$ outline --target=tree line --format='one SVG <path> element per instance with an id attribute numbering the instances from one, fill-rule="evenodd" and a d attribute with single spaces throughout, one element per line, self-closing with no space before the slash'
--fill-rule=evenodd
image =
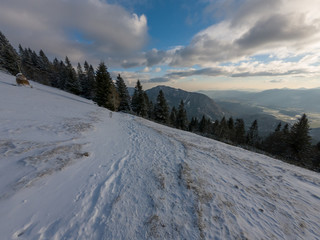
<path id="1" fill-rule="evenodd" d="M 106 66 L 102 61 L 98 66 L 96 70 L 86 60 L 82 66 L 79 62 L 75 70 L 67 56 L 64 61 L 55 58 L 52 63 L 41 49 L 38 54 L 29 48 L 23 48 L 19 44 L 19 53 L 15 50 L 3 34 L 0 31 L 0 69 L 4 69 L 14 75 L 21 71 L 28 78 L 40 83 L 54 87 L 92 100 L 102 107 L 108 108 L 113 111 L 121 111 L 133 114 L 176 128 L 196 133 L 211 138 L 232 144 L 254 149 L 261 150 L 281 159 L 315 170 L 320 171 L 320 142 L 316 145 L 312 146 L 311 142 L 309 122 L 305 114 L 295 123 L 291 127 L 287 124 L 282 127 L 281 122 L 270 135 L 265 138 L 259 137 L 258 124 L 257 120 L 253 121 L 249 129 L 245 130 L 245 123 L 243 119 L 224 118 L 213 121 L 205 116 L 200 119 L 193 117 L 188 121 L 183 99 L 178 106 L 174 106 L 170 109 L 162 90 L 160 90 L 155 103 L 150 101 L 139 80 L 137 80 L 132 98 L 129 94 L 127 87 L 123 78 L 119 74 L 114 82 Z"/>

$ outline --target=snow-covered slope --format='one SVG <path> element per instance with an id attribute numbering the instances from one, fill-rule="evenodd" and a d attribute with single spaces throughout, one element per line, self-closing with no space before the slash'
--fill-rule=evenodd
<path id="1" fill-rule="evenodd" d="M 34 88 L 12 86 L 15 78 L 0 72 L 0 233 L 1 239 L 270 239 L 320 239 L 320 175 L 279 161 L 189 133 L 162 126 L 134 116 L 118 113 L 111 114 L 108 110 L 96 106 L 92 102 L 64 92 L 34 83 Z"/>

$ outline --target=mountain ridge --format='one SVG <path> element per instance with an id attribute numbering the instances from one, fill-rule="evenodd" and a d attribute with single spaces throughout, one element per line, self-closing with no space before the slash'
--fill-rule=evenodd
<path id="1" fill-rule="evenodd" d="M 221 109 L 214 100 L 203 94 L 195 92 L 190 92 L 162 85 L 160 85 L 153 88 L 146 90 L 146 92 L 150 100 L 154 103 L 156 102 L 156 99 L 160 90 L 162 90 L 169 106 L 170 106 L 170 110 L 174 106 L 178 108 L 181 100 L 183 100 L 185 108 L 187 112 L 188 118 L 196 117 L 200 120 L 203 115 L 213 120 L 220 119 L 222 118 L 224 114 Z"/>

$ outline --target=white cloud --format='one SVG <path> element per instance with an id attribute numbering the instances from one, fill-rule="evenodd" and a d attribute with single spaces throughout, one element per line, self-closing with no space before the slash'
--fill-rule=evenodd
<path id="1" fill-rule="evenodd" d="M 161 72 L 162 69 L 160 67 L 156 67 L 154 70 L 155 73 Z"/>
<path id="2" fill-rule="evenodd" d="M 229 11 L 224 20 L 217 24 L 211 26 L 197 34 L 193 39 L 191 44 L 175 52 L 172 57 L 171 66 L 192 66 L 196 64 L 203 66 L 211 66 L 209 64 L 232 61 L 239 61 L 258 54 L 272 54 L 280 58 L 284 58 L 293 54 L 300 54 L 319 51 L 320 47 L 320 17 L 316 13 L 315 9 L 319 2 L 314 0 L 306 0 L 302 2 L 299 0 L 245 0 L 240 6 L 236 7 L 237 1 L 233 1 L 233 12 Z"/>
<path id="3" fill-rule="evenodd" d="M 67 55 L 74 61 L 93 60 L 97 61 L 102 60 L 108 61 L 107 57 L 115 62 L 121 63 L 123 58 L 131 55 L 142 48 L 147 40 L 147 18 L 143 15 L 139 16 L 135 14 L 131 14 L 121 7 L 117 5 L 112 5 L 100 0 L 26 0 L 22 1 L 18 0 L 2 0 L 0 11 L 0 28 L 12 43 L 16 46 L 20 43 L 25 47 L 29 47 L 35 50 L 43 49 L 48 55 L 55 56 L 62 58 Z"/>
<path id="4" fill-rule="evenodd" d="M 150 72 L 150 68 L 149 67 L 145 67 L 142 71 L 143 72 Z"/>
<path id="5" fill-rule="evenodd" d="M 180 77 L 196 75 L 220 76 L 260 76 L 303 75 L 319 74 L 319 69 L 313 65 L 319 63 L 320 41 L 320 16 L 318 12 L 319 0 L 307 0 L 303 1 L 297 0 L 242 0 L 240 6 L 237 0 L 219 1 L 206 0 L 212 2 L 207 9 L 207 13 L 214 9 L 216 15 L 218 9 L 221 13 L 221 21 L 196 34 L 189 45 L 175 48 L 168 51 L 162 51 L 154 49 L 144 54 L 145 62 L 147 66 L 162 64 L 168 64 L 173 67 L 192 67 L 196 65 L 203 68 L 199 70 L 192 70 L 169 74 L 165 76 Z M 253 56 L 266 55 L 272 56 L 267 64 L 262 60 L 252 62 Z M 287 62 L 286 58 L 305 54 L 305 58 L 298 62 Z M 228 68 L 224 63 L 232 63 Z"/>
<path id="6" fill-rule="evenodd" d="M 117 72 L 119 71 L 114 71 L 110 73 L 112 78 L 115 79 L 118 75 L 119 73 L 124 80 L 128 86 L 133 87 L 134 87 L 138 79 L 139 80 L 143 83 L 148 82 L 151 77 L 152 76 L 148 73 L 134 72 L 127 71 L 123 71 Z"/>

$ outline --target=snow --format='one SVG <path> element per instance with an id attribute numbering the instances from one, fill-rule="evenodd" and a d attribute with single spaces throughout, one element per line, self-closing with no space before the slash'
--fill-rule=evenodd
<path id="1" fill-rule="evenodd" d="M 97 106 L 90 101 L 55 89 L 32 82 L 33 88 L 15 86 L 15 77 L 0 72 L 0 229 L 1 239 L 320 239 L 320 174 L 290 165 L 274 159 L 186 132 L 162 126 L 135 116 L 119 113 L 113 113 Z"/>

